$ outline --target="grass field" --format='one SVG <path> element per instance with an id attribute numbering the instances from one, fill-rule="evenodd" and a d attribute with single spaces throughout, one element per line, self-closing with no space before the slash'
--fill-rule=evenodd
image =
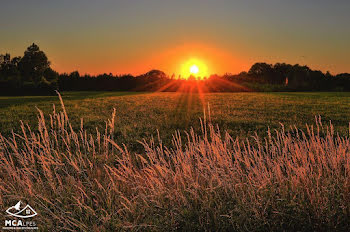
<path id="1" fill-rule="evenodd" d="M 75 128 L 79 128 L 83 117 L 85 128 L 92 132 L 97 127 L 102 130 L 105 126 L 105 121 L 110 118 L 114 107 L 116 111 L 116 121 L 115 138 L 120 144 L 124 143 L 132 150 L 138 150 L 143 147 L 138 144 L 137 140 L 147 139 L 157 135 L 157 128 L 165 143 L 168 144 L 176 130 L 189 130 L 192 126 L 198 131 L 200 123 L 199 118 L 204 118 L 204 108 L 207 112 L 209 106 L 212 123 L 219 126 L 222 131 L 227 130 L 233 137 L 238 136 L 244 138 L 257 132 L 264 137 L 268 128 L 275 129 L 280 128 L 280 123 L 284 124 L 287 128 L 294 125 L 301 129 L 305 128 L 305 124 L 314 124 L 316 116 L 321 116 L 324 123 L 331 120 L 337 131 L 347 135 L 350 118 L 350 93 L 216 93 L 206 94 L 202 97 L 197 94 L 169 93 L 142 93 L 120 92 L 62 92 L 64 102 L 71 122 Z M 0 132 L 5 135 L 10 133 L 12 129 L 19 130 L 19 121 L 22 120 L 33 128 L 37 127 L 37 112 L 36 107 L 42 110 L 47 115 L 52 112 L 54 103 L 59 110 L 60 106 L 57 96 L 44 97 L 36 96 L 32 97 L 0 97 Z"/>
<path id="2" fill-rule="evenodd" d="M 350 147 L 348 119 L 350 102 L 348 93 L 243 93 L 194 95 L 174 93 L 64 93 L 63 100 L 65 104 L 56 97 L 0 97 L 0 123 L 0 204 L 6 208 L 20 201 L 29 203 L 39 214 L 34 218 L 41 231 L 347 231 L 350 226 Z M 200 123 L 199 118 L 203 116 L 203 109 L 208 109 L 208 102 L 210 108 L 205 115 L 213 123 Z M 20 127 L 19 120 L 27 122 L 32 129 Z M 149 139 L 157 134 L 159 128 L 161 141 Z M 287 130 L 290 125 L 300 127 L 304 132 L 296 128 Z M 5 214 L 0 214 L 0 222 L 7 218 Z M 315 120 L 315 115 L 320 115 L 324 120 Z M 137 143 L 143 138 L 148 139 L 143 144 Z M 287 129 L 281 128 L 279 122 L 284 123 Z M 84 127 L 80 123 L 80 117 L 84 118 Z M 176 133 L 177 128 L 188 132 Z M 52 104 L 56 104 L 56 110 L 52 112 Z M 113 118 L 113 107 L 117 112 Z M 35 105 L 44 111 L 36 110 Z M 313 124 L 313 128 L 304 125 Z"/>

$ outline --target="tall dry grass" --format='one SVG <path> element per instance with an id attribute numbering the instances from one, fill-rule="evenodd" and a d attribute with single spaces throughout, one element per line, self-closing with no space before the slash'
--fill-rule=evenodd
<path id="1" fill-rule="evenodd" d="M 36 219 L 39 228 L 54 231 L 111 231 L 115 230 L 154 231 L 180 230 L 269 231 L 291 230 L 296 231 L 331 230 L 348 230 L 350 225 L 350 144 L 348 136 L 343 137 L 336 134 L 331 124 L 324 126 L 318 118 L 314 127 L 308 127 L 306 134 L 294 127 L 287 131 L 282 125 L 280 130 L 268 133 L 266 138 L 254 137 L 242 141 L 222 132 L 210 123 L 203 121 L 201 132 L 197 135 L 193 129 L 181 137 L 180 132 L 174 134 L 172 147 L 164 147 L 160 138 L 143 143 L 144 150 L 142 154 L 129 153 L 126 146 L 118 144 L 113 138 L 115 110 L 103 133 L 96 130 L 96 134 L 87 134 L 81 121 L 81 129 L 73 130 L 61 99 L 63 111 L 57 112 L 54 107 L 53 113 L 46 118 L 40 110 L 38 116 L 38 131 L 33 131 L 22 123 L 22 132 L 13 132 L 11 137 L 6 138 L 0 135 L 0 204 L 3 210 L 20 200 L 29 203 L 39 214 Z M 5 217 L 2 213 L 1 220 Z"/>

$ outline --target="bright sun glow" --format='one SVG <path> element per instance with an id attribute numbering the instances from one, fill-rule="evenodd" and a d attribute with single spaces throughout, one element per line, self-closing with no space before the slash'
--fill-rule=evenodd
<path id="1" fill-rule="evenodd" d="M 181 71 L 181 76 L 186 79 L 190 77 L 191 76 L 193 76 L 199 79 L 201 79 L 205 77 L 208 77 L 208 69 L 205 63 L 201 60 L 194 58 L 193 58 L 182 64 Z"/>
<path id="2" fill-rule="evenodd" d="M 197 74 L 199 71 L 199 67 L 198 69 L 197 65 L 192 65 L 190 68 L 190 72 L 193 74 Z"/>

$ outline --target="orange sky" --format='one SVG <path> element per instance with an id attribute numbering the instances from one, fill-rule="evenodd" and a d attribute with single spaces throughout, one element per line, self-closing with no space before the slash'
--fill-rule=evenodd
<path id="1" fill-rule="evenodd" d="M 238 53 L 234 55 L 217 46 L 201 43 L 191 42 L 193 43 L 186 43 L 168 48 L 164 48 L 150 52 L 146 52 L 143 54 L 138 54 L 139 52 L 134 50 L 130 50 L 129 55 L 123 56 L 123 59 L 119 59 L 113 52 L 107 52 L 104 54 L 94 53 L 93 57 L 89 56 L 83 57 L 77 60 L 73 57 L 69 57 L 65 59 L 53 56 L 49 56 L 52 63 L 53 68 L 61 72 L 69 70 L 79 70 L 83 73 L 97 74 L 105 72 L 116 74 L 120 74 L 131 73 L 135 75 L 141 74 L 154 69 L 158 69 L 163 71 L 170 75 L 175 74 L 176 76 L 180 75 L 184 75 L 183 66 L 191 60 L 198 60 L 198 62 L 204 64 L 207 68 L 207 74 L 223 74 L 227 72 L 236 73 L 249 69 L 252 64 L 244 55 Z"/>
<path id="2" fill-rule="evenodd" d="M 128 73 L 136 75 L 158 68 L 170 75 L 182 73 L 183 65 L 194 58 L 206 65 L 209 74 L 237 73 L 248 70 L 250 66 L 256 62 L 300 64 L 323 71 L 329 71 L 334 74 L 350 71 L 350 31 L 349 27 L 350 17 L 350 1 L 346 0 L 329 1 L 325 0 L 294 1 L 284 0 L 266 0 L 262 1 L 252 0 L 178 0 L 174 1 L 156 0 L 139 1 L 133 0 L 76 0 L 72 1 L 66 0 L 55 1 L 38 0 L 34 1 L 3 1 L 0 8 L 0 53 L 8 52 L 15 56 L 22 56 L 25 49 L 34 41 L 48 56 L 54 69 L 60 72 L 71 72 L 77 70 L 81 73 L 97 74 L 102 73 L 124 74 Z"/>
<path id="3" fill-rule="evenodd" d="M 235 73 L 249 68 L 250 64 L 241 56 L 238 58 L 221 49 L 204 44 L 185 44 L 152 54 L 149 56 L 124 66 L 124 70 L 119 70 L 119 72 L 126 72 L 133 69 L 138 74 L 144 73 L 146 71 L 155 68 L 162 70 L 170 75 L 175 74 L 176 76 L 180 75 L 184 75 L 183 67 L 188 61 L 195 60 L 194 63 L 198 64 L 202 63 L 206 66 L 208 75 L 216 73 L 220 73 L 221 74 L 229 70 Z"/>

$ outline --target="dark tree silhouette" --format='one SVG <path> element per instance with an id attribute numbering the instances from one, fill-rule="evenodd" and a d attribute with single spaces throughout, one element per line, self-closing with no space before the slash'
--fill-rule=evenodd
<path id="1" fill-rule="evenodd" d="M 275 72 L 272 65 L 264 63 L 255 63 L 250 69 L 248 72 L 249 75 L 259 79 L 263 82 L 268 82 L 272 83 L 274 78 Z"/>
<path id="2" fill-rule="evenodd" d="M 263 76 L 267 75 L 273 72 L 273 68 L 272 65 L 265 63 L 255 63 L 250 69 L 248 72 L 249 75 L 262 76 Z"/>
<path id="3" fill-rule="evenodd" d="M 20 73 L 18 69 L 18 65 L 20 58 L 21 57 L 15 57 L 11 59 L 11 58 L 10 54 L 6 54 L 4 55 L 0 55 L 0 86 L 4 87 L 3 88 L 3 89 L 12 88 L 18 88 L 20 87 L 21 79 Z"/>
<path id="4" fill-rule="evenodd" d="M 42 79 L 46 77 L 44 77 L 44 72 L 50 67 L 50 63 L 45 53 L 39 49 L 39 48 L 34 42 L 32 45 L 28 47 L 19 63 L 19 69 L 21 73 L 24 82 L 33 82 L 38 85 L 40 81 L 46 81 Z"/>
<path id="5" fill-rule="evenodd" d="M 52 94 L 58 87 L 58 80 L 59 74 L 50 68 L 50 63 L 45 53 L 39 49 L 37 45 L 33 43 L 25 52 L 23 57 L 15 57 L 11 59 L 10 54 L 0 55 L 0 92 L 3 94 Z"/>

